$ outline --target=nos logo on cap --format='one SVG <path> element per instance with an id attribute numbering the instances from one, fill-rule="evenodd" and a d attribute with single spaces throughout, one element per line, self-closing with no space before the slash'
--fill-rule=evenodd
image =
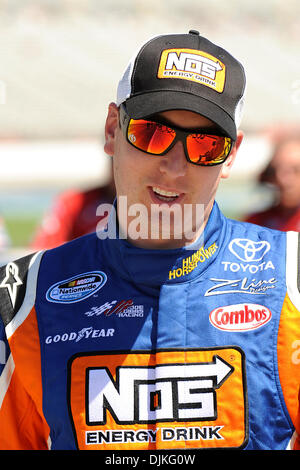
<path id="1" fill-rule="evenodd" d="M 167 49 L 162 52 L 158 73 L 158 78 L 172 79 L 170 78 L 182 79 L 196 82 L 214 89 L 215 91 L 222 92 L 224 88 L 225 78 L 225 65 L 213 56 L 204 52 L 193 49 Z"/>

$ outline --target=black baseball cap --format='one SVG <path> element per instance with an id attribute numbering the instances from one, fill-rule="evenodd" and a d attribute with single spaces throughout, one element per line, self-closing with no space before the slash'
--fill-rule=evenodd
<path id="1" fill-rule="evenodd" d="M 191 111 L 201 114 L 215 123 L 232 139 L 236 140 L 237 131 L 241 118 L 246 82 L 244 69 L 240 62 L 225 50 L 200 35 L 198 31 L 190 30 L 188 34 L 171 34 L 156 36 L 145 43 L 130 61 L 118 85 L 117 100 L 117 105 L 125 104 L 127 112 L 133 119 L 141 119 L 163 111 L 178 109 Z"/>

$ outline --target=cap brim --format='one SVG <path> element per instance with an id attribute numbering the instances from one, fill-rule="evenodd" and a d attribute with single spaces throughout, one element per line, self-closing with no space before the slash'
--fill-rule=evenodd
<path id="1" fill-rule="evenodd" d="M 161 91 L 157 92 L 151 92 L 133 96 L 125 101 L 127 111 L 130 117 L 134 119 L 141 119 L 164 111 L 177 109 L 195 112 L 209 119 L 219 126 L 224 132 L 234 140 L 236 140 L 237 132 L 235 123 L 231 117 L 222 109 L 207 99 L 184 92 L 174 91 Z"/>

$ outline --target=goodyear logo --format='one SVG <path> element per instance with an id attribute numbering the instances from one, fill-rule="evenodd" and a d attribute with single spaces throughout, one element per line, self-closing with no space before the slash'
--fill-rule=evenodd
<path id="1" fill-rule="evenodd" d="M 179 278 L 188 274 L 194 270 L 197 267 L 198 263 L 202 263 L 214 255 L 218 247 L 215 242 L 207 248 L 202 247 L 196 252 L 192 255 L 182 260 L 182 266 L 175 269 L 169 271 L 169 280 Z"/>
<path id="2" fill-rule="evenodd" d="M 169 49 L 162 52 L 158 73 L 158 78 L 166 79 L 170 79 L 174 78 L 178 79 L 182 79 L 195 82 L 209 87 L 220 93 L 223 92 L 225 81 L 225 65 L 219 60 L 213 56 L 202 51 L 191 49 Z"/>

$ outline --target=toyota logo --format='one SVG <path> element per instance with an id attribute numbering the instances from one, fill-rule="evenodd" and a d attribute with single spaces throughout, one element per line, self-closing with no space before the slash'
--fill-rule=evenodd
<path id="1" fill-rule="evenodd" d="M 251 262 L 260 261 L 270 249 L 270 243 L 266 241 L 255 242 L 251 240 L 247 239 L 238 238 L 233 240 L 229 244 L 229 249 L 236 257 L 242 261 Z"/>

